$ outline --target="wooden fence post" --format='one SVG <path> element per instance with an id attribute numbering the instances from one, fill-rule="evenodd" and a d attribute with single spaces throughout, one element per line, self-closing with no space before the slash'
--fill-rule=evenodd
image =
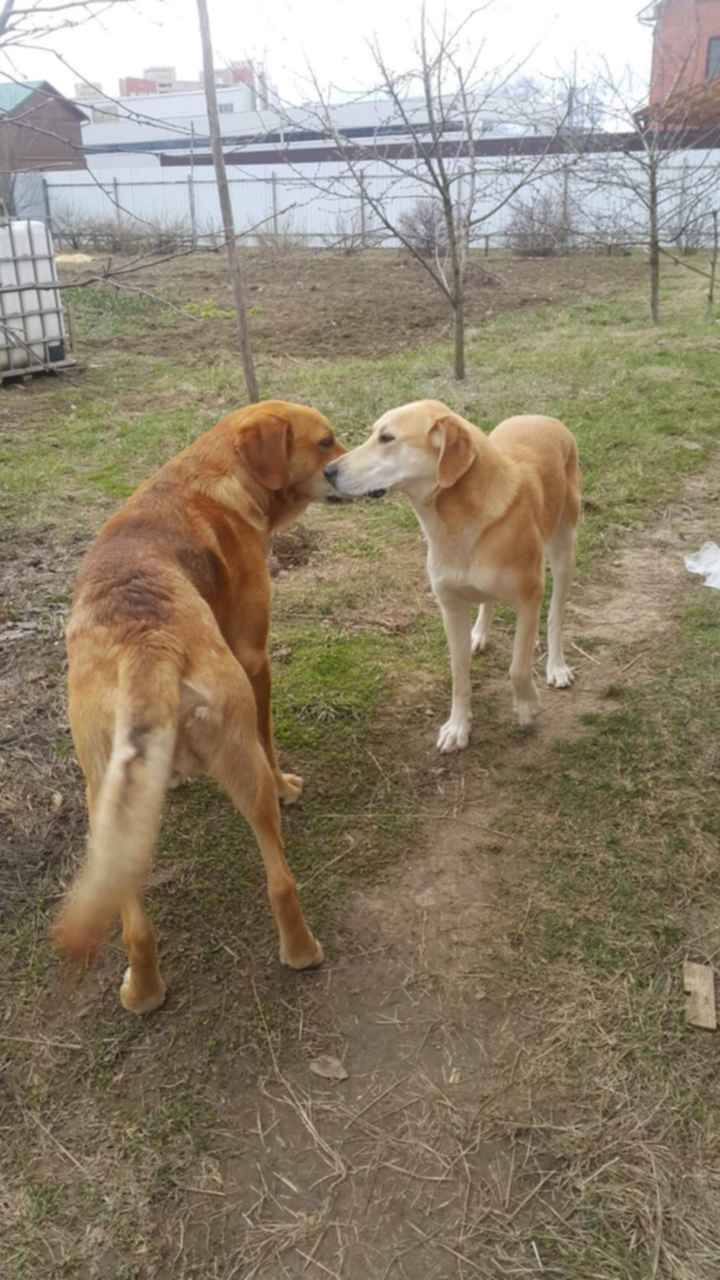
<path id="1" fill-rule="evenodd" d="M 278 238 L 279 232 L 278 210 L 277 189 L 277 179 L 274 170 L 271 176 L 272 214 L 273 235 Z"/>
<path id="2" fill-rule="evenodd" d="M 360 187 L 360 217 L 361 239 L 361 245 L 363 249 L 367 247 L 367 219 L 366 200 L 363 180 L 361 180 Z"/>
<path id="3" fill-rule="evenodd" d="M 191 229 L 191 242 L 193 250 L 197 247 L 197 226 L 194 185 L 192 171 L 187 178 L 189 206 Z"/>

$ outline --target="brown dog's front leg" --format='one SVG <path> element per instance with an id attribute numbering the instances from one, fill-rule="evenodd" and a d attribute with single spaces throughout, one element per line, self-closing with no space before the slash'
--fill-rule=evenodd
<path id="1" fill-rule="evenodd" d="M 280 821 L 277 799 L 265 792 L 261 784 L 255 812 L 248 816 L 254 828 L 265 866 L 268 896 L 279 934 L 279 954 L 281 962 L 296 970 L 315 967 L 323 961 L 323 949 L 306 925 L 298 898 L 295 882 L 285 858 L 280 830 Z"/>
<path id="2" fill-rule="evenodd" d="M 256 672 L 250 675 L 250 681 L 253 689 L 257 710 L 259 736 L 275 778 L 279 799 L 286 804 L 292 803 L 299 798 L 303 787 L 303 779 L 297 775 L 281 772 L 278 764 L 273 737 L 271 703 L 271 675 L 269 661 L 265 657 Z"/>
<path id="3" fill-rule="evenodd" d="M 309 929 L 303 917 L 295 882 L 284 853 L 276 782 L 268 766 L 266 755 L 258 742 L 248 743 L 248 725 L 244 719 L 237 718 L 228 724 L 223 747 L 214 757 L 212 774 L 226 790 L 235 805 L 251 825 L 258 841 L 265 869 L 268 896 L 279 935 L 280 961 L 295 969 L 314 967 L 323 962 L 322 948 Z"/>

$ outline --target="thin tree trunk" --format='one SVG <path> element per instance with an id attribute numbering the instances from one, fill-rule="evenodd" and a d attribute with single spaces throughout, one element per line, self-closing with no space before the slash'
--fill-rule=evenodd
<path id="1" fill-rule="evenodd" d="M 454 303 L 454 371 L 456 379 L 463 381 L 466 375 L 465 356 L 465 323 L 463 290 Z"/>
<path id="2" fill-rule="evenodd" d="M 660 316 L 659 291 L 660 287 L 660 250 L 658 224 L 658 188 L 656 163 L 653 159 L 650 166 L 649 177 L 649 229 L 650 233 L 649 244 L 650 300 L 650 309 L 651 319 L 654 324 L 659 324 Z"/>
<path id="3" fill-rule="evenodd" d="M 232 206 L 223 155 L 208 12 L 206 0 L 197 0 L 197 5 L 203 56 L 204 84 L 208 114 L 209 132 L 225 238 L 227 256 L 236 310 L 238 336 L 248 397 L 251 403 L 259 400 L 259 394 L 249 336 L 245 298 L 236 240 Z"/>
<path id="4" fill-rule="evenodd" d="M 458 231 L 455 221 L 455 211 L 448 191 L 443 192 L 443 203 L 452 276 L 452 304 L 454 320 L 454 373 L 457 380 L 462 381 L 466 377 L 465 354 L 465 327 L 464 312 L 465 290 L 465 261 L 466 245 L 458 243 Z"/>
<path id="5" fill-rule="evenodd" d="M 567 253 L 569 248 L 570 228 L 570 176 L 568 164 L 563 167 L 562 182 L 562 222 L 561 231 L 563 252 Z"/>
<path id="6" fill-rule="evenodd" d="M 457 240 L 452 246 L 452 273 L 453 277 L 452 300 L 454 323 L 454 371 L 456 379 L 460 381 L 464 380 L 466 376 L 465 343 L 465 263 L 461 260 Z"/>
<path id="7" fill-rule="evenodd" d="M 710 268 L 710 281 L 708 289 L 707 302 L 706 318 L 708 322 L 712 321 L 715 298 L 715 291 L 717 275 L 718 260 L 720 249 L 719 222 L 719 217 L 717 209 L 712 211 L 713 231 L 713 249 Z"/>

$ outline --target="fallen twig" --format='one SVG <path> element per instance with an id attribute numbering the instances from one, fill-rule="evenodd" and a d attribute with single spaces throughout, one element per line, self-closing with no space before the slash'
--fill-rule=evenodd
<path id="1" fill-rule="evenodd" d="M 637 654 L 633 659 L 620 669 L 620 674 L 623 674 L 630 669 L 644 656 L 644 652 L 640 652 L 642 653 Z"/>
<path id="2" fill-rule="evenodd" d="M 570 644 L 575 650 L 592 663 L 597 665 L 601 665 L 598 660 L 588 653 L 579 645 L 575 642 L 571 640 Z"/>
<path id="3" fill-rule="evenodd" d="M 532 1200 L 549 1180 L 556 1175 L 557 1170 L 550 1170 L 523 1199 L 508 1217 L 508 1223 L 512 1222 L 520 1213 Z"/>
<path id="4" fill-rule="evenodd" d="M 410 1072 L 389 1086 L 379 1094 L 349 1120 L 345 1127 L 346 1131 L 358 1120 L 379 1102 L 403 1083 L 410 1079 Z"/>
<path id="5" fill-rule="evenodd" d="M 93 1176 L 84 1166 L 52 1133 L 31 1111 L 24 1112 L 37 1126 L 57 1147 L 66 1158 L 89 1180 L 94 1181 Z"/>

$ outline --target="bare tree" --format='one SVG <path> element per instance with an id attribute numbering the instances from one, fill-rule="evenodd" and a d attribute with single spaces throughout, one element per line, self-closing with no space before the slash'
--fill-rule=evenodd
<path id="1" fill-rule="evenodd" d="M 49 38 L 71 30 L 121 5 L 133 4 L 136 0 L 0 0 L 0 46 L 2 50 L 45 41 Z"/>
<path id="2" fill-rule="evenodd" d="M 720 238 L 719 215 L 718 210 L 714 209 L 711 214 L 712 224 L 712 249 L 710 266 L 706 311 L 706 320 L 711 321 L 714 314 L 716 279 L 717 279 L 718 260 L 720 256 Z"/>
<path id="3" fill-rule="evenodd" d="M 518 75 L 507 85 L 506 96 L 514 122 L 523 124 L 527 135 L 552 135 L 561 124 L 564 135 L 586 135 L 599 131 L 603 126 L 606 108 L 601 84 L 596 74 L 583 75 L 576 58 L 571 69 L 558 74 L 538 76 Z"/>
<path id="4" fill-rule="evenodd" d="M 711 221 L 720 179 L 717 120 L 699 110 L 703 96 L 674 89 L 663 102 L 647 107 L 639 103 L 627 76 L 617 78 L 606 68 L 600 79 L 606 119 L 615 130 L 584 144 L 585 159 L 575 170 L 578 188 L 584 186 L 583 221 L 588 234 L 602 238 L 604 221 L 623 226 L 626 242 L 644 245 L 648 254 L 649 312 L 654 324 L 660 321 L 661 257 L 711 238 Z"/>
<path id="5" fill-rule="evenodd" d="M 48 40 L 53 41 L 61 34 L 72 30 L 121 6 L 133 4 L 136 0 L 0 0 L 0 54 L 27 47 L 34 49 L 44 48 Z M 0 130 L 0 199 L 4 216 L 17 216 L 21 211 L 22 200 L 18 198 L 20 175 L 12 170 L 10 162 L 10 134 L 7 126 Z M 38 126 L 32 118 L 32 111 L 11 114 L 11 122 L 13 129 L 23 129 L 33 134 L 59 141 L 66 147 L 74 147 L 68 138 L 49 129 Z M 3 79 L 25 86 L 25 82 L 16 78 L 8 70 L 4 70 Z M 61 57 L 53 47 L 46 49 Z M 75 144 L 78 152 L 82 153 L 82 146 Z M 0 112 L 0 125 L 3 116 L 10 113 Z"/>
<path id="6" fill-rule="evenodd" d="M 347 198 L 355 193 L 374 217 L 374 230 L 401 244 L 427 272 L 451 309 L 454 332 L 454 369 L 457 379 L 465 378 L 465 311 L 468 259 L 472 246 L 516 195 L 550 169 L 560 169 L 567 160 L 545 145 L 526 153 L 506 139 L 491 156 L 481 142 L 513 110 L 506 90 L 520 70 L 518 64 L 489 69 L 485 42 L 475 34 L 475 20 L 488 5 L 475 9 L 458 25 L 450 28 L 446 14 L 438 30 L 432 26 L 423 4 L 412 65 L 400 72 L 393 70 L 377 38 L 369 46 L 378 82 L 373 95 L 379 118 L 372 147 L 356 144 L 339 122 L 340 115 L 311 72 L 317 106 L 284 110 L 287 125 L 307 128 L 309 121 L 334 144 L 333 155 L 342 162 L 341 173 L 313 179 L 322 192 Z M 416 204 L 419 199 L 441 210 L 443 251 L 429 255 L 417 236 L 407 233 L 408 203 Z M 366 177 L 368 159 L 383 173 Z"/>

